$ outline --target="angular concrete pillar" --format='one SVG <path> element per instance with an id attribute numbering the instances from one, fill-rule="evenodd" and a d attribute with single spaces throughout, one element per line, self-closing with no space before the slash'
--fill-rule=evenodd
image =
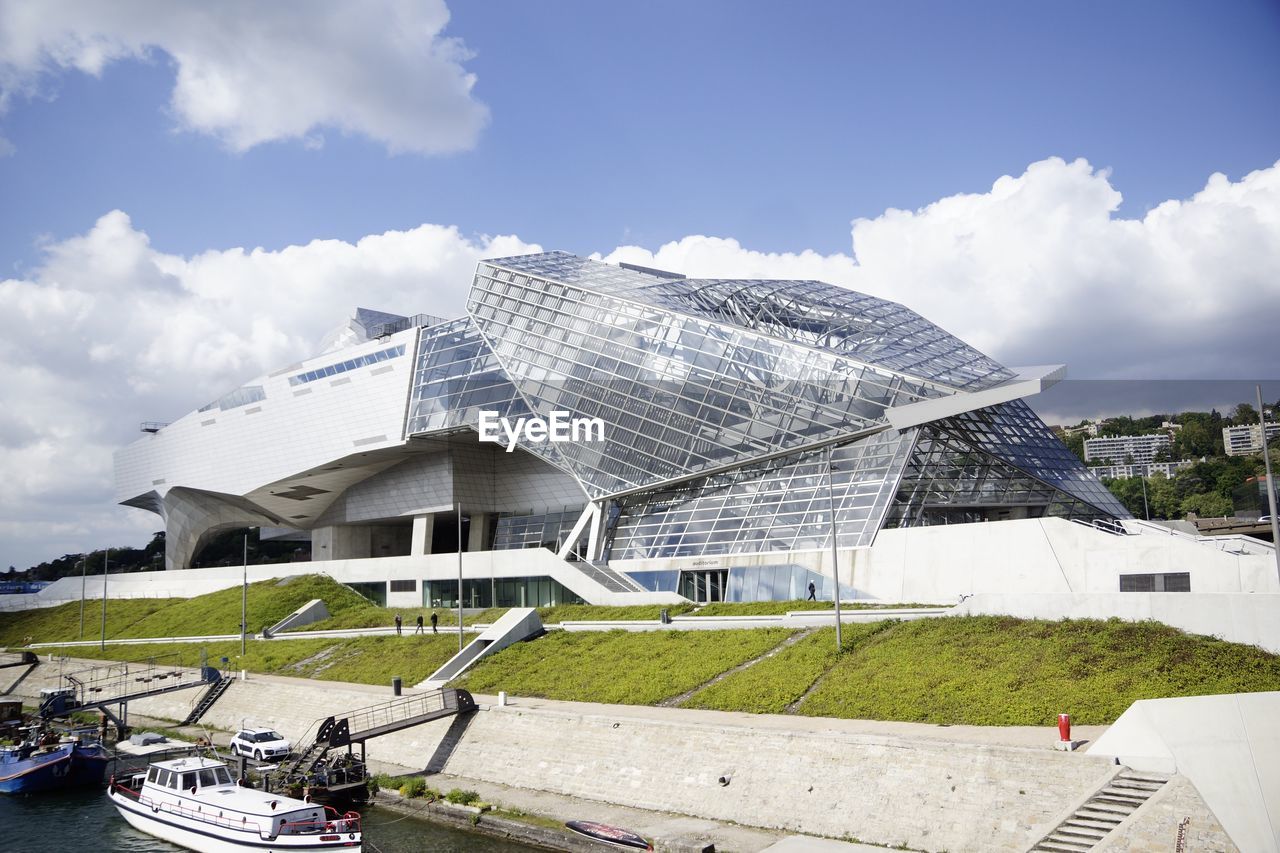
<path id="1" fill-rule="evenodd" d="M 476 552 L 484 550 L 488 537 L 490 518 L 489 513 L 473 513 L 469 516 L 470 520 L 467 547 L 467 552 Z"/>
<path id="2" fill-rule="evenodd" d="M 432 513 L 413 517 L 413 523 L 410 554 L 414 556 L 430 555 L 435 515 Z"/>

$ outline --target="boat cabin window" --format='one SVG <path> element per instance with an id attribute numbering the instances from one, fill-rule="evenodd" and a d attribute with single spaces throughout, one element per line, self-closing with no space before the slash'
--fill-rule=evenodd
<path id="1" fill-rule="evenodd" d="M 147 780 L 152 783 L 156 783 L 161 769 L 153 766 L 148 769 Z"/>
<path id="2" fill-rule="evenodd" d="M 167 769 L 160 769 L 158 784 L 170 788 L 176 788 L 176 774 Z"/>
<path id="3" fill-rule="evenodd" d="M 199 785 L 202 787 L 209 787 L 217 784 L 216 772 L 214 768 L 204 768 L 199 771 Z"/>
<path id="4" fill-rule="evenodd" d="M 232 783 L 232 780 L 230 772 L 227 767 L 217 767 L 215 771 L 218 784 L 226 785 Z"/>
<path id="5" fill-rule="evenodd" d="M 189 772 L 181 774 L 181 783 L 180 788 L 184 790 L 188 790 L 196 787 L 198 774 L 195 772 Z"/>

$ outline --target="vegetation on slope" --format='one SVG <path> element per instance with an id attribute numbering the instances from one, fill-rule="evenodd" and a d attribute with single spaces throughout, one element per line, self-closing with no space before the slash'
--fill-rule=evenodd
<path id="1" fill-rule="evenodd" d="M 239 640 L 199 644 L 187 643 L 122 645 L 108 646 L 105 651 L 97 648 L 68 647 L 48 650 L 54 654 L 105 660 L 146 662 L 149 658 L 170 666 L 199 666 L 203 650 L 210 664 L 221 667 L 220 658 L 228 657 L 226 668 L 233 670 L 246 669 L 250 672 L 389 686 L 392 677 L 399 676 L 408 686 L 423 680 L 458 651 L 456 636 L 427 636 L 387 636 L 340 639 L 319 639 L 250 641 L 242 658 Z"/>
<path id="2" fill-rule="evenodd" d="M 836 663 L 835 628 L 820 629 L 772 655 L 699 691 L 682 703 L 682 707 L 778 714 L 784 713 L 804 696 L 814 683 Z M 896 623 L 891 621 L 842 625 L 842 648 L 846 654 L 861 642 Z"/>
<path id="3" fill-rule="evenodd" d="M 697 692 L 683 703 L 685 707 L 772 713 L 784 713 L 803 697 L 794 711 L 803 715 L 975 725 L 1051 725 L 1065 711 L 1079 724 L 1108 724 L 1138 699 L 1280 689 L 1280 657 L 1253 647 L 1187 634 L 1160 624 L 1086 620 L 1051 622 L 975 616 L 844 626 L 845 651 L 835 656 L 833 629 L 823 629 Z M 767 650 L 776 630 L 667 632 L 556 635 L 506 650 L 481 663 L 460 683 L 476 692 L 507 692 L 567 700 L 651 704 L 685 693 Z M 749 652 L 704 661 L 699 645 L 711 640 L 710 652 L 725 652 L 711 638 L 716 634 L 760 637 Z"/>
<path id="4" fill-rule="evenodd" d="M 78 601 L 53 607 L 0 613 L 0 645 L 17 647 L 30 642 L 50 642 L 73 641 L 81 639 L 81 606 Z M 109 638 L 118 636 L 140 620 L 181 601 L 181 599 L 108 599 L 107 634 Z M 84 639 L 98 639 L 101 635 L 101 599 L 89 599 L 84 604 Z M 238 625 L 238 612 L 235 620 Z"/>
<path id="5" fill-rule="evenodd" d="M 108 599 L 106 634 L 108 639 L 189 636 L 239 633 L 242 587 L 238 586 L 189 599 Z M 247 594 L 249 632 L 255 633 L 285 617 L 312 599 L 321 598 L 332 613 L 341 615 L 350 610 L 379 609 L 349 588 L 321 574 L 250 583 Z M 30 642 L 59 642 L 80 640 L 80 602 L 73 602 L 59 606 L 0 614 L 0 644 L 18 646 Z M 101 599 L 91 599 L 85 602 L 84 639 L 98 639 L 101 635 Z"/>
<path id="6" fill-rule="evenodd" d="M 517 644 L 479 662 L 471 672 L 463 676 L 457 684 L 475 693 L 495 693 L 502 690 L 521 695 L 558 699 L 624 704 L 654 704 L 689 691 L 729 669 L 758 656 L 785 640 L 792 633 L 781 628 L 719 631 L 585 632 L 554 632 L 537 641 Z"/>
<path id="7" fill-rule="evenodd" d="M 798 709 L 805 715 L 977 725 L 1049 725 L 1064 711 L 1078 724 L 1112 723 L 1133 702 L 1139 699 L 1280 689 L 1280 657 L 1252 647 L 1184 633 L 1159 623 L 1085 620 L 1051 622 L 998 617 L 932 619 L 903 622 L 866 640 L 840 659 Z"/>

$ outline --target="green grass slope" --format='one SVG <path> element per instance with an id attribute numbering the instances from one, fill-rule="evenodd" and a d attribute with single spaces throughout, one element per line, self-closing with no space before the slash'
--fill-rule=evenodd
<path id="1" fill-rule="evenodd" d="M 81 606 L 79 601 L 52 607 L 12 612 L 0 613 L 0 645 L 17 647 L 29 642 L 51 642 L 74 641 L 81 639 Z M 181 601 L 181 599 L 109 599 L 107 609 L 107 634 L 109 638 L 120 636 L 137 622 Z M 101 599 L 87 599 L 84 605 L 83 639 L 97 639 L 101 636 L 102 616 Z"/>
<path id="2" fill-rule="evenodd" d="M 817 630 L 785 649 L 698 692 L 682 703 L 682 707 L 778 714 L 785 713 L 792 704 L 800 700 L 815 682 L 835 664 L 838 656 L 835 641 L 835 630 L 833 626 Z M 896 623 L 886 622 L 842 625 L 842 647 L 846 654 L 863 641 Z"/>
<path id="3" fill-rule="evenodd" d="M 317 639 L 250 641 L 242 658 L 239 640 L 199 644 L 146 644 L 110 646 L 106 649 L 71 647 L 48 650 L 57 655 L 119 661 L 143 661 L 153 659 L 166 665 L 199 666 L 203 650 L 210 664 L 221 667 L 220 659 L 225 656 L 231 661 L 226 667 L 232 670 L 246 669 L 250 672 L 389 686 L 392 678 L 397 675 L 410 686 L 427 677 L 458 651 L 456 636 L 405 636 L 401 637 L 368 637 L 344 639 Z"/>
<path id="4" fill-rule="evenodd" d="M 1050 725 L 1059 713 L 1070 713 L 1077 724 L 1112 723 L 1131 703 L 1139 699 L 1280 689 L 1280 657 L 1252 647 L 1184 633 L 1159 623 L 1083 620 L 1051 622 L 1000 617 L 928 619 L 897 624 L 857 645 L 831 668 L 798 710 L 805 715 L 979 725 Z"/>
<path id="5" fill-rule="evenodd" d="M 654 704 L 691 690 L 727 670 L 760 655 L 784 641 L 792 632 L 780 629 L 722 631 L 590 632 L 555 632 L 535 641 L 517 644 L 481 661 L 456 684 L 476 693 L 492 694 L 500 691 L 546 698 L 622 704 Z"/>

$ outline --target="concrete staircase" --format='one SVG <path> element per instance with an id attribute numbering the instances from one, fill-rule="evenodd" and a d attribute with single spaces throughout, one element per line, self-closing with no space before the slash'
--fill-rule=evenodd
<path id="1" fill-rule="evenodd" d="M 1141 806 L 1167 782 L 1169 777 L 1161 774 L 1134 771 L 1126 769 L 1122 771 L 1045 837 L 1030 849 L 1050 853 L 1075 853 L 1091 850 L 1124 820 Z"/>
<path id="2" fill-rule="evenodd" d="M 616 571 L 604 564 L 588 561 L 570 562 L 569 565 L 579 570 L 610 592 L 621 593 L 646 593 L 647 591 L 627 575 Z"/>

